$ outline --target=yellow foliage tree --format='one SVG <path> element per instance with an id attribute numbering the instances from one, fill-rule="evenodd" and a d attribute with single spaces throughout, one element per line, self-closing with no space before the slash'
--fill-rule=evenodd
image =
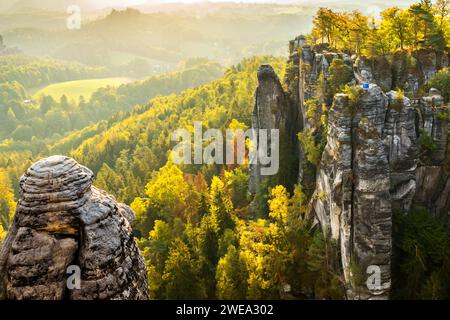
<path id="1" fill-rule="evenodd" d="M 0 171 L 0 226 L 2 226 L 4 230 L 7 230 L 12 221 L 16 208 L 16 203 L 14 199 L 14 195 L 9 178 L 6 172 Z"/>
<path id="2" fill-rule="evenodd" d="M 268 202 L 269 202 L 269 211 L 270 209 L 269 216 L 277 222 L 283 225 L 286 224 L 288 217 L 289 195 L 285 187 L 280 184 L 272 189 L 271 198 Z"/>
<path id="3" fill-rule="evenodd" d="M 161 168 L 158 172 L 154 173 L 149 183 L 147 184 L 145 192 L 148 197 L 148 201 L 150 206 L 159 217 L 164 217 L 171 220 L 174 216 L 183 216 L 186 203 L 186 198 L 188 197 L 189 187 L 184 178 L 183 173 L 176 165 L 169 161 L 165 166 Z"/>
<path id="4" fill-rule="evenodd" d="M 2 241 L 6 235 L 6 232 L 3 228 L 1 224 L 0 225 L 0 246 Z"/>

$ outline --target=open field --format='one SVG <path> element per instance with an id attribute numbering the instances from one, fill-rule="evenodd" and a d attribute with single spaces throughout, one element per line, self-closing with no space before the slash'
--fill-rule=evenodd
<path id="1" fill-rule="evenodd" d="M 38 98 L 42 95 L 49 95 L 56 99 L 60 99 L 61 95 L 66 95 L 69 100 L 78 100 L 81 95 L 87 100 L 97 89 L 104 87 L 111 86 L 116 87 L 122 84 L 131 82 L 134 80 L 130 78 L 118 77 L 111 78 L 93 79 L 71 81 L 52 84 L 43 88 L 39 90 L 34 94 L 34 98 Z"/>

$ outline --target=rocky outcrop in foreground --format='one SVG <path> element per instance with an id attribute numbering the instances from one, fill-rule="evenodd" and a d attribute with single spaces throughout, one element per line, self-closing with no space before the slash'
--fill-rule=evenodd
<path id="1" fill-rule="evenodd" d="M 54 156 L 42 160 L 32 165 L 21 179 L 20 184 L 21 197 L 18 203 L 16 214 L 0 252 L 0 299 L 144 299 L 148 299 L 146 268 L 132 234 L 131 223 L 133 216 L 132 210 L 127 206 L 119 203 L 111 196 L 92 186 L 93 173 L 70 158 L 61 156 Z M 76 275 L 76 269 L 81 271 L 79 283 L 72 277 Z"/>

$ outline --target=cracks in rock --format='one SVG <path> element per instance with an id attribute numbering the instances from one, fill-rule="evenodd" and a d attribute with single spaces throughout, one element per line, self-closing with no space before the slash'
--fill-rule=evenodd
<path id="1" fill-rule="evenodd" d="M 72 237 L 77 240 L 77 248 L 74 254 L 72 261 L 67 265 L 65 269 L 66 271 L 64 279 L 65 281 L 65 288 L 63 293 L 62 300 L 71 300 L 72 292 L 72 290 L 78 290 L 76 289 L 69 289 L 67 285 L 67 277 L 68 275 L 67 270 L 69 266 L 74 265 L 79 266 L 81 271 L 82 271 L 80 265 L 79 258 L 81 250 L 83 239 L 82 224 L 83 226 L 81 219 L 78 219 L 79 223 L 79 231 L 77 235 Z M 80 275 L 81 279 L 79 280 L 82 281 L 83 277 L 82 273 Z"/>

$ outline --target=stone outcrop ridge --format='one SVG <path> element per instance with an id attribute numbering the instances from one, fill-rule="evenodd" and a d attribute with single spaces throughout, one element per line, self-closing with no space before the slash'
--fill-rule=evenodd
<path id="1" fill-rule="evenodd" d="M 348 298 L 365 299 L 385 299 L 389 297 L 391 279 L 390 270 L 392 247 L 392 216 L 394 212 L 408 213 L 413 205 L 423 206 L 436 216 L 448 216 L 450 224 L 450 150 L 448 132 L 448 119 L 444 116 L 448 109 L 438 91 L 432 88 L 428 96 L 417 99 L 420 89 L 441 68 L 448 66 L 448 55 L 424 50 L 417 51 L 411 54 L 405 52 L 371 59 L 327 51 L 323 48 L 317 49 L 306 44 L 304 37 L 298 37 L 289 44 L 290 57 L 287 64 L 284 91 L 277 78 L 271 71 L 270 81 L 260 78 L 255 107 L 256 120 L 288 110 L 298 115 L 278 121 L 261 122 L 272 128 L 290 128 L 294 130 L 290 137 L 295 137 L 297 132 L 307 130 L 314 134 L 318 131 L 306 116 L 307 100 L 318 97 L 321 103 L 331 103 L 323 100 L 323 92 L 317 92 L 321 81 L 322 90 L 327 90 L 330 66 L 333 60 L 338 58 L 353 69 L 354 77 L 352 84 L 369 84 L 369 88 L 361 89 L 356 101 L 350 101 L 351 97 L 345 94 L 336 94 L 328 112 L 327 139 L 320 163 L 317 168 L 308 167 L 301 145 L 297 145 L 291 152 L 298 161 L 298 167 L 291 165 L 289 170 L 293 174 L 298 173 L 298 181 L 311 199 L 311 210 L 322 230 L 338 243 L 340 258 L 338 271 L 342 273 L 346 283 Z M 363 284 L 357 284 L 358 288 L 354 287 L 355 265 L 365 274 L 367 267 L 371 265 L 381 269 L 381 286 L 370 290 Z M 421 140 L 427 134 L 433 145 L 433 152 L 425 152 Z M 397 88 L 404 89 L 405 95 L 392 90 Z M 254 121 L 253 128 L 261 128 L 261 123 Z M 260 182 L 253 178 L 253 191 Z M 264 92 L 265 100 L 259 96 Z M 272 70 L 267 65 L 264 70 Z"/>
<path id="2" fill-rule="evenodd" d="M 355 77 L 360 78 L 366 76 L 367 80 L 364 82 L 375 83 L 380 86 L 383 90 L 388 91 L 398 88 L 404 90 L 406 94 L 413 95 L 417 95 L 420 88 L 442 68 L 449 66 L 449 59 L 447 54 L 437 52 L 425 49 L 421 49 L 412 53 L 402 52 L 398 52 L 390 56 L 380 56 L 372 58 L 358 57 L 354 63 Z"/>
<path id="3" fill-rule="evenodd" d="M 132 234 L 131 223 L 133 216 L 132 210 L 127 206 L 119 203 L 111 196 L 92 186 L 93 173 L 70 158 L 61 156 L 55 156 L 39 161 L 30 167 L 20 181 L 21 196 L 13 223 L 4 241 L 0 253 L 0 299 L 50 299 L 54 300 L 69 299 L 148 299 L 146 268 Z M 67 285 L 67 279 L 75 271 L 68 266 L 77 266 L 81 272 L 80 287 L 71 289 Z"/>

